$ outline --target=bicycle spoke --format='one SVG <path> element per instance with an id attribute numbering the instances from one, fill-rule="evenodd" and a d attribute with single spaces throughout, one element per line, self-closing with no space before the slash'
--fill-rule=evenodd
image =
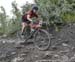
<path id="1" fill-rule="evenodd" d="M 39 49 L 43 50 L 48 48 L 50 43 L 50 41 L 49 34 L 45 31 L 39 31 L 36 36 L 35 39 L 35 46 Z"/>

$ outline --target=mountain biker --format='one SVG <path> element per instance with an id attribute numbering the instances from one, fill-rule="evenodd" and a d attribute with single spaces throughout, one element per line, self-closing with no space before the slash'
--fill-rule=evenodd
<path id="1" fill-rule="evenodd" d="M 37 15 L 38 7 L 36 6 L 35 5 L 32 9 L 27 12 L 25 12 L 27 13 L 22 16 L 22 28 L 21 32 L 23 33 L 20 34 L 24 35 L 23 32 L 26 26 L 29 25 L 31 26 L 32 22 L 32 18 L 35 17 L 38 19 L 38 13 Z"/>

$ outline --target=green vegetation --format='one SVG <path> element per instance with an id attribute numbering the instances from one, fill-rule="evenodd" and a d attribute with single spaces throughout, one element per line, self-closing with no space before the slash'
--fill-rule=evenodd
<path id="1" fill-rule="evenodd" d="M 57 20 L 58 22 L 61 22 L 61 21 L 64 22 L 65 21 L 65 22 L 68 22 L 68 21 L 70 22 L 75 20 L 75 1 L 74 0 L 35 0 L 38 6 L 38 5 L 40 10 L 39 11 L 40 12 L 41 16 L 45 20 L 50 22 L 52 20 L 52 21 L 56 21 Z M 60 20 L 59 19 L 60 19 Z M 58 20 L 59 20 L 59 21 Z"/>
<path id="2" fill-rule="evenodd" d="M 35 3 L 38 5 L 39 9 L 39 16 L 44 20 L 42 21 L 47 21 L 48 25 L 49 24 L 53 23 L 56 27 L 55 23 L 74 23 L 75 21 L 75 0 L 35 0 Z M 14 33 L 19 29 L 20 29 L 21 25 L 21 18 L 22 14 L 23 14 L 30 9 L 32 9 L 30 8 L 34 5 L 32 4 L 28 4 L 27 2 L 27 4 L 22 6 L 21 9 L 22 7 L 22 11 L 20 11 L 17 7 L 17 6 L 16 2 L 12 2 L 12 11 L 13 15 L 12 18 L 9 18 L 9 17 L 6 13 L 5 9 L 2 7 L 0 7 L 0 8 L 2 12 L 0 12 L 0 35 Z"/>

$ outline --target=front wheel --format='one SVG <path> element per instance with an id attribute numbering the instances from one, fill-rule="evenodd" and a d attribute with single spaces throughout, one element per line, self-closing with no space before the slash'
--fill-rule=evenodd
<path id="1" fill-rule="evenodd" d="M 47 50 L 49 48 L 50 44 L 50 37 L 49 33 L 45 30 L 41 29 L 41 30 L 36 31 L 34 41 L 35 47 L 39 49 L 40 50 Z"/>

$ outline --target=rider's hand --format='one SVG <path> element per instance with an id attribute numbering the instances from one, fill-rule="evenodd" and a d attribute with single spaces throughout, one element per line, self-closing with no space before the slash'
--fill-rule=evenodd
<path id="1" fill-rule="evenodd" d="M 33 24 L 33 21 L 31 21 L 31 24 Z"/>
<path id="2" fill-rule="evenodd" d="M 32 22 L 32 20 L 28 20 L 31 22 Z"/>
<path id="3" fill-rule="evenodd" d="M 32 20 L 27 23 L 31 24 L 29 23 L 33 24 L 33 21 Z"/>

